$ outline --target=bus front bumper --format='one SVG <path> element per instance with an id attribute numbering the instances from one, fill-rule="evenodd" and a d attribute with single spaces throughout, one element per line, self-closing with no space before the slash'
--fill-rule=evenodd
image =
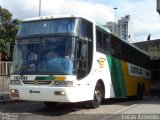
<path id="1" fill-rule="evenodd" d="M 91 100 L 93 98 L 93 94 L 88 92 L 91 91 L 86 88 L 88 87 L 79 88 L 81 87 L 57 87 L 39 86 L 24 86 L 10 85 L 10 95 L 11 99 L 16 100 L 36 101 L 40 101 L 57 102 L 77 102 Z M 90 94 L 87 94 L 88 93 Z"/>

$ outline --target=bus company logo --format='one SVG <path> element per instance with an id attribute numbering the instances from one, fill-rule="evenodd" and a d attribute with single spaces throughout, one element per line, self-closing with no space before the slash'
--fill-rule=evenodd
<path id="1" fill-rule="evenodd" d="M 35 93 L 40 93 L 40 91 L 37 91 L 29 90 L 29 93 L 32 93 L 30 94 Z"/>
<path id="2" fill-rule="evenodd" d="M 104 63 L 106 59 L 102 58 L 98 58 L 100 59 L 96 61 L 99 63 L 99 67 L 102 68 L 104 67 Z"/>

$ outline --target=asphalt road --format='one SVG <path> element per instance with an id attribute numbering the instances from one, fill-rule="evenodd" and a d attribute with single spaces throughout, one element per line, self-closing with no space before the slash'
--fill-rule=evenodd
<path id="1" fill-rule="evenodd" d="M 160 118 L 160 92 L 159 87 L 156 87 L 154 85 L 150 95 L 145 97 L 143 100 L 136 100 L 125 98 L 113 99 L 109 99 L 105 100 L 99 108 L 95 109 L 89 109 L 89 108 L 85 103 L 67 104 L 63 103 L 59 104 L 55 107 L 46 107 L 43 103 L 39 102 L 18 102 L 18 103 L 11 101 L 13 102 L 9 102 L 2 104 L 0 104 L 0 120 L 11 120 L 159 120 Z"/>
<path id="2" fill-rule="evenodd" d="M 13 102 L 0 105 L 0 113 L 2 113 L 0 118 L 5 118 L 5 117 L 10 119 L 4 119 L 5 120 L 10 120 L 12 118 L 16 118 L 14 120 L 64 120 L 92 120 L 114 120 L 127 119 L 128 116 L 124 116 L 124 115 L 129 114 L 135 114 L 133 115 L 142 114 L 160 114 L 160 97 L 158 96 L 149 96 L 142 100 L 137 101 L 124 98 L 118 99 L 113 99 L 105 100 L 99 108 L 95 109 L 89 109 L 87 105 L 81 103 L 71 104 L 60 104 L 55 107 L 51 107 L 51 108 L 45 106 L 43 103 L 39 102 L 21 102 L 17 103 Z"/>

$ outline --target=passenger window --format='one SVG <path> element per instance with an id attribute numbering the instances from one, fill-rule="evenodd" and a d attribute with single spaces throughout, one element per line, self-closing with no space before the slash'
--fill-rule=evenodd
<path id="1" fill-rule="evenodd" d="M 83 44 L 82 41 L 80 41 L 78 45 L 78 58 L 82 59 L 86 59 L 87 57 L 87 44 L 84 42 Z"/>
<path id="2" fill-rule="evenodd" d="M 99 50 L 103 50 L 103 45 L 102 36 L 102 32 L 98 30 L 96 30 L 96 39 L 97 43 L 96 41 L 97 45 L 97 49 Z"/>
<path id="3" fill-rule="evenodd" d="M 87 75 L 88 67 L 88 46 L 87 41 L 81 40 L 79 40 L 77 46 L 77 59 L 76 63 L 77 69 L 77 79 L 80 79 L 86 76 Z"/>
<path id="4" fill-rule="evenodd" d="M 104 43 L 103 49 L 105 52 L 110 53 L 110 40 L 109 35 L 105 34 L 103 34 L 103 45 Z"/>

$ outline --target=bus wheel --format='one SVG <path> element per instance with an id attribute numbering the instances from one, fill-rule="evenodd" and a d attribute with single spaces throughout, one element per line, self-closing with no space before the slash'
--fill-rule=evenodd
<path id="1" fill-rule="evenodd" d="M 103 90 L 101 84 L 97 83 L 97 84 L 94 91 L 94 97 L 92 101 L 90 101 L 90 108 L 96 108 L 100 106 L 101 104 L 101 103 L 103 96 Z"/>
<path id="2" fill-rule="evenodd" d="M 145 94 L 145 89 L 144 85 L 142 85 L 141 92 L 141 98 L 142 100 Z"/>
<path id="3" fill-rule="evenodd" d="M 44 102 L 44 104 L 48 107 L 53 107 L 57 105 L 57 102 Z"/>
<path id="4" fill-rule="evenodd" d="M 137 93 L 136 98 L 137 100 L 141 100 L 143 97 L 142 87 L 139 85 L 137 87 Z"/>

